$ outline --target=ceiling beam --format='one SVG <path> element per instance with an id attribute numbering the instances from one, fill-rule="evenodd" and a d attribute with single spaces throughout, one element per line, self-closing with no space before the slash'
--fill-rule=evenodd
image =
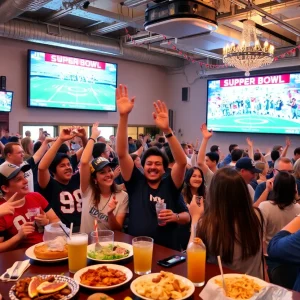
<path id="1" fill-rule="evenodd" d="M 289 31 L 298 36 L 300 36 L 300 30 L 291 25 L 287 23 L 286 23 L 279 18 L 277 17 L 273 14 L 268 13 L 268 12 L 256 5 L 252 3 L 251 5 L 251 9 L 252 8 L 258 12 L 260 14 L 265 17 L 270 21 L 282 28 Z M 245 4 L 249 3 L 248 2 L 247 0 L 238 0 L 241 2 Z M 299 2 L 298 0 L 298 4 L 299 6 Z"/>
<path id="2" fill-rule="evenodd" d="M 273 13 L 271 14 L 276 14 L 285 10 L 291 9 L 293 7 L 298 7 L 299 5 L 299 1 L 297 0 L 283 0 L 281 1 L 283 2 L 270 5 L 270 1 L 262 4 L 260 4 L 256 6 L 262 9 L 267 9 Z M 239 21 L 242 19 L 247 19 L 248 15 L 251 10 L 251 8 L 246 7 L 248 8 L 236 10 L 236 14 L 229 13 L 225 13 L 217 17 L 217 21 L 219 25 L 228 23 L 234 21 Z M 244 4 L 246 3 L 240 2 Z"/>
<path id="3" fill-rule="evenodd" d="M 65 8 L 58 10 L 60 11 L 55 11 L 42 20 L 44 22 L 49 22 L 57 20 L 69 14 L 75 9 L 85 2 L 87 0 L 77 0 L 71 3 L 73 4 L 69 8 Z"/>
<path id="4" fill-rule="evenodd" d="M 125 0 L 125 1 L 120 3 L 120 4 L 130 8 L 135 7 L 142 5 L 144 5 L 148 3 L 154 1 L 152 0 Z"/>

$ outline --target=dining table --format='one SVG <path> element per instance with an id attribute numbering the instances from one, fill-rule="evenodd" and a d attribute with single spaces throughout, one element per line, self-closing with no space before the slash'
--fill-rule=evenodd
<path id="1" fill-rule="evenodd" d="M 66 260 L 58 262 L 43 262 L 32 260 L 30 260 L 31 266 L 23 273 L 22 278 L 40 275 L 51 275 L 56 274 L 73 278 L 73 274 L 68 272 L 68 261 Z M 152 273 L 160 272 L 161 270 L 171 272 L 186 277 L 187 275 L 187 263 L 183 262 L 170 268 L 165 268 L 157 264 L 157 261 L 173 255 L 183 255 L 182 253 L 156 244 L 153 245 Z M 104 292 L 115 300 L 124 300 L 124 298 L 128 296 L 135 300 L 140 299 L 131 292 L 130 287 L 131 281 L 138 277 L 133 271 L 133 258 L 117 262 L 130 269 L 134 273 L 132 280 L 128 283 L 120 287 Z M 28 259 L 25 254 L 25 249 L 18 249 L 16 250 L 0 253 L 0 274 L 3 274 L 6 270 L 12 266 L 15 261 L 20 261 Z M 220 275 L 220 271 L 218 265 L 206 263 L 205 276 L 205 282 L 215 276 Z M 0 292 L 4 300 L 9 299 L 8 295 L 11 288 L 16 282 L 4 282 L 0 281 Z M 114 241 L 132 244 L 133 236 L 120 232 L 115 232 L 115 236 Z M 74 299 L 85 300 L 92 294 L 98 292 L 86 288 L 80 287 L 79 291 Z M 197 300 L 201 299 L 199 295 L 201 291 L 204 287 L 196 287 L 194 293 L 189 299 Z M 293 299 L 300 299 L 300 293 L 294 292 L 293 290 Z M 223 267 L 224 273 L 237 273 L 234 271 Z M 95 261 L 88 260 L 88 265 L 98 264 Z"/>

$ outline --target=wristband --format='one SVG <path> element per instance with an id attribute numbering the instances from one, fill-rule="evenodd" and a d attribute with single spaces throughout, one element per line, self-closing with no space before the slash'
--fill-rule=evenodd
<path id="1" fill-rule="evenodd" d="M 94 138 L 90 137 L 89 136 L 88 140 L 93 140 L 94 142 L 95 144 L 96 142 L 96 140 Z"/>
<path id="2" fill-rule="evenodd" d="M 172 132 L 167 134 L 166 133 L 165 138 L 169 138 L 173 136 L 173 133 Z"/>

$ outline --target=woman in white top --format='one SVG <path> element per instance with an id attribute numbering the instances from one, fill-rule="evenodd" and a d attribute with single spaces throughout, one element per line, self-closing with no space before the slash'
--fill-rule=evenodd
<path id="1" fill-rule="evenodd" d="M 222 168 L 217 171 L 213 177 L 207 195 L 207 203 L 203 214 L 203 202 L 199 207 L 193 198 L 189 208 L 192 219 L 191 236 L 194 236 L 195 226 L 196 224 L 196 236 L 201 238 L 206 246 L 207 252 L 207 261 L 217 264 L 217 256 L 220 255 L 222 260 L 223 265 L 240 273 L 245 273 L 256 277 L 263 278 L 262 257 L 262 231 L 261 218 L 258 210 L 253 208 L 253 204 L 246 183 L 239 173 L 234 168 Z"/>
<path id="2" fill-rule="evenodd" d="M 82 211 L 80 232 L 84 232 L 89 233 L 94 230 L 94 220 L 97 220 L 99 229 L 121 230 L 128 208 L 128 195 L 123 191 L 118 191 L 115 183 L 114 182 L 114 175 L 110 161 L 103 157 L 94 158 L 90 164 L 94 144 L 97 138 L 100 134 L 98 127 L 98 123 L 94 123 L 92 129 L 92 133 L 84 150 L 81 158 L 80 175 L 80 186 L 82 194 Z"/>
<path id="3" fill-rule="evenodd" d="M 277 233 L 290 222 L 293 220 L 296 215 L 300 214 L 300 205 L 296 203 L 297 189 L 296 182 L 294 176 L 286 172 L 279 172 L 276 176 L 274 180 L 274 185 L 271 179 L 267 181 L 266 189 L 269 190 L 264 194 L 268 194 L 272 189 L 272 185 L 273 185 L 274 200 L 265 201 L 260 203 L 259 206 L 264 218 L 264 239 L 267 246 L 273 237 Z"/>

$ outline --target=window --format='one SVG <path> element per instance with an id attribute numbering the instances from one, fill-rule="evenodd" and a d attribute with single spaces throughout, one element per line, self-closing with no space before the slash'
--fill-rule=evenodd
<path id="1" fill-rule="evenodd" d="M 39 129 L 41 128 L 44 130 L 42 131 L 47 131 L 47 133 L 49 133 L 51 137 L 54 137 L 55 135 L 56 130 L 55 126 L 48 126 L 40 125 L 32 126 L 24 125 L 22 129 L 23 137 L 25 137 L 25 133 L 26 131 L 30 131 L 31 133 L 31 138 L 34 142 L 38 140 L 39 136 Z"/>
<path id="2" fill-rule="evenodd" d="M 114 135 L 114 127 L 99 127 L 97 128 L 101 131 L 100 136 L 102 136 L 107 140 L 109 140 L 109 136 L 112 135 Z"/>

